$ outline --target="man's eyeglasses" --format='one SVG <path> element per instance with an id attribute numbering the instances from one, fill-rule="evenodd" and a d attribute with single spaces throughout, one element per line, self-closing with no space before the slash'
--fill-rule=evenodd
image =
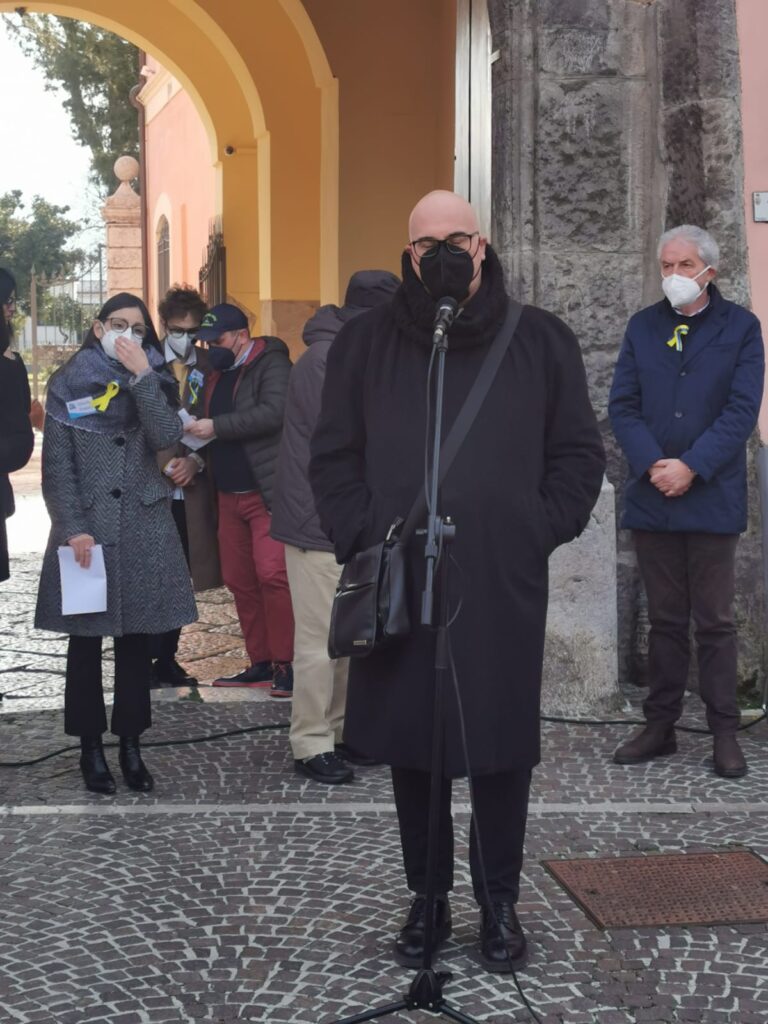
<path id="1" fill-rule="evenodd" d="M 193 327 L 189 328 L 172 327 L 168 326 L 167 333 L 169 337 L 175 340 L 180 340 L 187 336 L 194 337 L 201 326 L 198 324 Z"/>
<path id="2" fill-rule="evenodd" d="M 148 332 L 148 328 L 145 324 L 141 323 L 131 325 L 125 319 L 111 317 L 105 319 L 104 324 L 109 324 L 111 328 L 119 334 L 124 334 L 129 330 L 134 337 L 140 340 L 144 340 L 147 336 Z"/>
<path id="3" fill-rule="evenodd" d="M 445 247 L 449 253 L 457 255 L 470 252 L 472 247 L 472 240 L 479 234 L 479 230 L 471 233 L 457 232 L 451 234 L 444 239 L 438 239 L 431 237 L 423 237 L 410 242 L 414 254 L 418 259 L 430 258 L 437 254 L 441 245 Z"/>

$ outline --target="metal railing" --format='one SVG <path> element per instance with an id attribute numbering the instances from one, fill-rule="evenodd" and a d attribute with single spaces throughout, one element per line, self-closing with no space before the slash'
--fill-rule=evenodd
<path id="1" fill-rule="evenodd" d="M 208 243 L 203 255 L 203 262 L 199 272 L 199 291 L 209 307 L 226 301 L 227 296 L 226 279 L 226 249 L 220 219 L 218 218 L 210 224 Z"/>
<path id="2" fill-rule="evenodd" d="M 44 274 L 38 275 L 33 265 L 30 272 L 30 311 L 29 338 L 31 390 L 34 398 L 39 399 L 41 378 L 45 379 L 81 345 L 94 319 L 106 299 L 106 277 L 104 265 L 104 246 L 99 244 L 97 258 L 77 274 L 69 277 L 48 277 Z"/>

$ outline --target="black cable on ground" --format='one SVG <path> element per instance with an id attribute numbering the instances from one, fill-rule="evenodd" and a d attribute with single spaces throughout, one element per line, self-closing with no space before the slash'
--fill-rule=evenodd
<path id="1" fill-rule="evenodd" d="M 157 747 L 184 745 L 200 743 L 223 738 L 271 730 L 288 729 L 290 722 L 285 722 L 240 728 L 202 736 L 170 740 L 164 740 L 141 742 L 142 749 Z M 71 745 L 51 752 L 31 760 L 15 762 L 0 762 L 0 768 L 15 768 L 35 765 L 59 755 L 67 752 L 80 750 L 79 746 Z M 105 749 L 117 748 L 119 744 L 115 743 L 104 743 Z"/>
<path id="2" fill-rule="evenodd" d="M 540 721 L 561 724 L 587 725 L 592 726 L 619 725 L 635 725 L 644 726 L 648 724 L 645 720 L 629 719 L 598 720 L 586 719 L 576 719 L 542 715 Z M 705 735 L 711 735 L 710 729 L 675 724 L 676 731 Z M 743 731 L 752 727 L 766 719 L 767 715 L 764 709 L 761 714 L 753 720 L 737 727 L 737 731 Z"/>
<path id="3" fill-rule="evenodd" d="M 243 728 L 207 735 L 174 740 L 150 741 L 142 743 L 144 748 L 195 744 L 218 739 L 264 731 L 289 728 L 290 722 L 284 722 Z M 626 719 L 601 720 L 579 719 L 551 716 L 541 716 L 541 721 L 550 723 L 594 726 L 619 725 L 643 725 L 647 724 L 644 720 Z M 0 762 L 0 768 L 11 768 L 31 766 L 67 752 L 80 750 L 76 745 L 60 748 L 33 760 L 17 762 Z M 675 730 L 702 735 L 710 735 L 709 729 L 677 725 Z M 0 702 L 4 699 L 38 699 L 38 695 L 0 693 Z M 744 731 L 767 719 L 764 711 L 752 721 L 739 726 L 737 731 Z M 117 747 L 114 743 L 106 743 L 104 748 Z"/>

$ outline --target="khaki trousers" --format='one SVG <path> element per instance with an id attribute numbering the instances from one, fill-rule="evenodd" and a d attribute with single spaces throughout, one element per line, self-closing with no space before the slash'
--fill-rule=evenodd
<path id="1" fill-rule="evenodd" d="M 346 698 L 348 659 L 331 660 L 326 652 L 333 597 L 341 570 L 332 553 L 313 550 L 304 550 L 285 544 L 286 567 L 293 605 L 295 625 L 294 644 L 294 685 L 291 723 L 289 736 L 294 759 L 304 759 L 334 750 L 334 743 L 341 742 Z"/>

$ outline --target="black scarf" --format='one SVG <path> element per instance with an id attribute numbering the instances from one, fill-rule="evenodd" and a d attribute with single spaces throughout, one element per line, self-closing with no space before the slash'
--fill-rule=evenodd
<path id="1" fill-rule="evenodd" d="M 466 348 L 489 343 L 495 336 L 504 320 L 507 309 L 507 296 L 504 285 L 502 267 L 492 247 L 487 244 L 484 261 L 482 265 L 480 286 L 470 301 L 461 310 L 449 331 L 450 348 Z M 413 270 L 409 254 L 404 251 L 402 259 L 402 284 L 393 297 L 392 306 L 395 320 L 400 330 L 413 341 L 426 346 L 432 346 L 436 302 L 431 296 Z"/>

